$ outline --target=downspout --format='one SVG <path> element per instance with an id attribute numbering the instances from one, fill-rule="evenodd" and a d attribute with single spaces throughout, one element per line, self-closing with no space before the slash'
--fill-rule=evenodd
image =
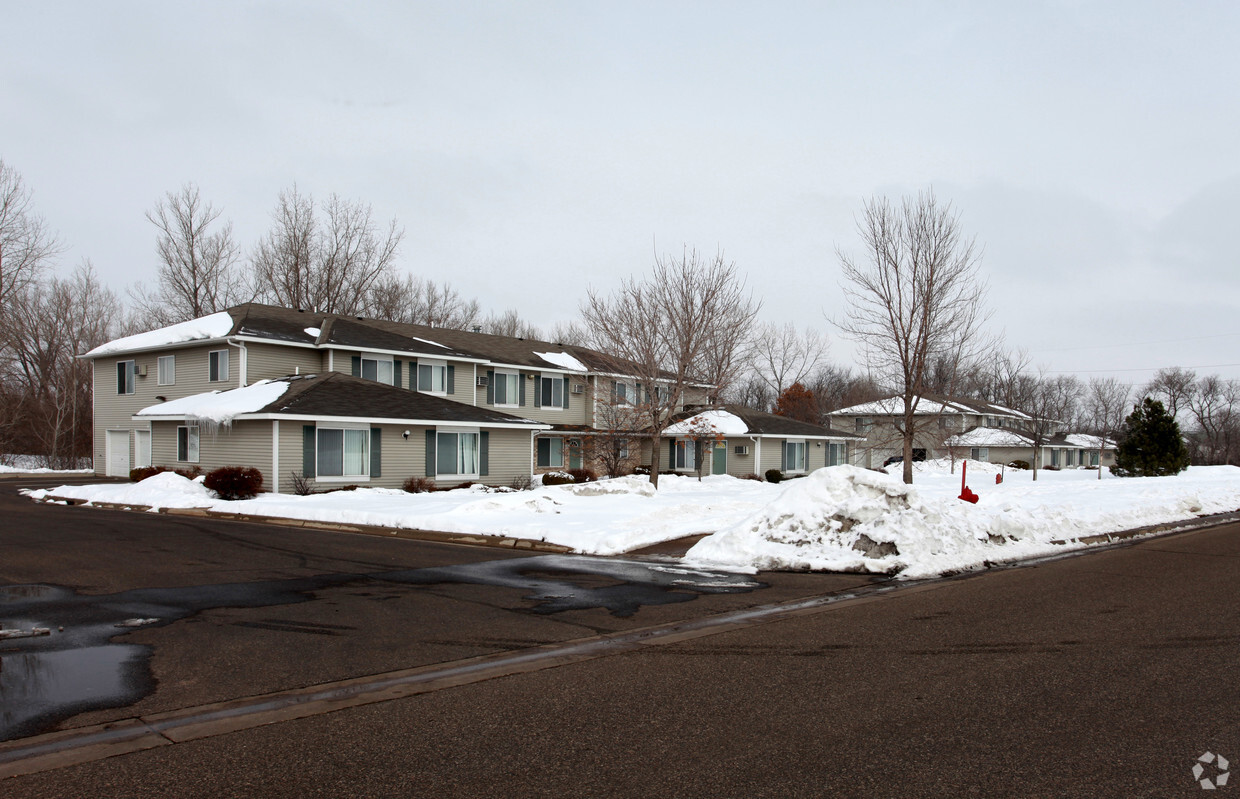
<path id="1" fill-rule="evenodd" d="M 236 347 L 240 350 L 239 355 L 239 387 L 246 387 L 248 384 L 248 377 L 247 373 L 248 365 L 248 354 L 245 342 L 236 341 L 232 338 L 228 338 L 225 343 L 230 346 Z"/>
<path id="2" fill-rule="evenodd" d="M 538 430 L 532 430 L 531 433 L 530 456 L 530 469 L 529 471 L 531 478 L 534 476 L 536 467 L 536 447 L 535 445 L 536 439 L 540 431 Z"/>
<path id="3" fill-rule="evenodd" d="M 754 456 L 755 460 L 754 464 L 755 472 L 760 477 L 764 476 L 761 470 L 761 441 L 760 437 L 755 435 L 748 437 L 754 441 Z"/>

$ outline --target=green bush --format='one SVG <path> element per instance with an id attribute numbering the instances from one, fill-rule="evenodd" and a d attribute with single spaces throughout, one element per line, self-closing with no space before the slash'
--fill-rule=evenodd
<path id="1" fill-rule="evenodd" d="M 224 500 L 238 500 L 254 498 L 263 487 L 263 477 L 261 472 L 253 467 L 225 466 L 214 470 L 208 473 L 204 481 L 204 486 L 214 491 Z"/>
<path id="2" fill-rule="evenodd" d="M 762 479 L 758 474 L 754 473 L 748 473 L 743 475 L 738 479 L 757 481 L 761 481 Z"/>
<path id="3" fill-rule="evenodd" d="M 774 483 L 780 483 L 784 478 L 783 473 L 777 469 L 770 469 L 765 472 L 765 478 L 767 482 Z"/>

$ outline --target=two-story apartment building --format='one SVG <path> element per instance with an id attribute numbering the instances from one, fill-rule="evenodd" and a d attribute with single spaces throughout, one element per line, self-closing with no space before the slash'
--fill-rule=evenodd
<path id="1" fill-rule="evenodd" d="M 953 456 L 994 463 L 1009 463 L 1017 460 L 1032 464 L 1034 460 L 1034 445 L 1026 430 L 1032 418 L 1021 411 L 976 399 L 927 395 L 919 398 L 916 413 L 913 456 L 915 460 Z M 903 398 L 889 397 L 831 412 L 828 417 L 840 427 L 865 436 L 865 443 L 853 450 L 853 464 L 869 468 L 881 467 L 887 459 L 903 455 Z M 1096 437 L 1064 430 L 1049 438 L 1041 449 L 1039 466 L 1098 466 L 1100 448 L 1102 466 L 1114 463 L 1114 442 L 1102 442 Z"/>
<path id="2" fill-rule="evenodd" d="M 290 492 L 297 474 L 317 485 L 360 484 L 395 487 L 411 476 L 426 476 L 448 486 L 467 481 L 506 485 L 519 475 L 579 465 L 586 441 L 603 423 L 599 408 L 617 395 L 648 390 L 626 377 L 623 363 L 585 347 L 300 310 L 250 303 L 194 320 L 109 342 L 84 355 L 94 365 L 94 458 L 98 473 L 120 476 L 141 465 L 213 468 L 226 465 L 257 466 L 270 490 Z M 701 387 L 684 402 L 704 403 L 708 387 Z M 635 446 L 632 465 L 643 457 Z"/>

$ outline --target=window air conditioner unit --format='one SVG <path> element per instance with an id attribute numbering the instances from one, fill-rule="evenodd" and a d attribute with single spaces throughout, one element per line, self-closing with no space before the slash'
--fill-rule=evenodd
<path id="1" fill-rule="evenodd" d="M 476 385 L 479 387 L 487 387 L 489 384 L 489 380 L 488 376 L 484 375 L 479 375 L 477 378 Z"/>
<path id="2" fill-rule="evenodd" d="M 734 446 L 734 454 L 740 456 L 746 456 L 750 454 L 750 450 L 749 446 L 742 445 Z"/>
<path id="3" fill-rule="evenodd" d="M 141 377 L 147 377 L 147 365 L 138 365 L 136 370 L 136 374 Z"/>
<path id="4" fill-rule="evenodd" d="M 574 383 L 571 390 L 573 394 L 583 394 L 584 390 L 584 385 L 580 383 Z"/>

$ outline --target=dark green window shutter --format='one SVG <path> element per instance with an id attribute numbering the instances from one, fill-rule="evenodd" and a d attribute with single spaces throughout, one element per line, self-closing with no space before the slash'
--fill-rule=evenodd
<path id="1" fill-rule="evenodd" d="M 303 464 L 302 471 L 304 476 L 308 478 L 313 478 L 316 474 L 316 425 L 303 425 Z"/>
<path id="2" fill-rule="evenodd" d="M 381 428 L 375 427 L 370 428 L 370 478 L 381 478 Z"/>
<path id="3" fill-rule="evenodd" d="M 446 371 L 446 394 L 454 394 L 454 381 L 455 383 L 454 366 L 448 363 Z"/>
<path id="4" fill-rule="evenodd" d="M 781 471 L 788 471 L 788 445 L 786 441 L 781 442 Z"/>
<path id="5" fill-rule="evenodd" d="M 642 395 L 643 388 L 642 383 L 638 382 L 635 385 L 635 396 L 633 400 L 635 404 L 643 404 L 644 402 L 643 393 Z"/>
<path id="6" fill-rule="evenodd" d="M 494 387 L 495 374 L 493 370 L 488 370 L 487 372 L 488 384 L 487 382 L 486 401 L 488 405 L 495 405 L 495 385 Z M 511 401 L 510 398 L 506 398 L 506 401 Z"/>
<path id="7" fill-rule="evenodd" d="M 361 376 L 361 356 L 352 356 L 351 363 L 351 372 L 352 376 L 359 377 Z"/>
<path id="8" fill-rule="evenodd" d="M 703 464 L 702 460 L 704 452 L 703 442 L 700 440 L 694 442 L 695 463 L 699 468 L 703 468 Z M 706 471 L 709 475 L 711 469 L 707 468 Z"/>
<path id="9" fill-rule="evenodd" d="M 436 474 L 436 432 L 434 428 L 426 430 L 425 439 L 426 446 L 425 459 L 425 475 L 433 478 Z"/>
<path id="10" fill-rule="evenodd" d="M 397 387 L 401 387 L 403 383 L 402 370 L 402 360 L 394 360 L 393 369 L 393 385 Z"/>
<path id="11" fill-rule="evenodd" d="M 479 462 L 480 476 L 485 476 L 489 474 L 489 431 L 481 431 L 479 435 L 480 439 L 479 446 Z"/>
<path id="12" fill-rule="evenodd" d="M 542 380 L 541 376 L 535 375 L 534 378 L 534 400 L 533 404 L 535 408 L 541 407 L 541 390 Z"/>
<path id="13" fill-rule="evenodd" d="M 613 403 L 617 401 L 617 381 L 613 380 L 611 382 L 611 400 Z"/>
<path id="14" fill-rule="evenodd" d="M 518 372 L 519 396 L 519 405 L 524 407 L 526 403 L 526 385 L 527 379 L 525 374 Z"/>
<path id="15" fill-rule="evenodd" d="M 674 438 L 669 441 L 669 463 L 668 467 L 670 471 L 676 469 L 676 442 Z"/>
<path id="16" fill-rule="evenodd" d="M 563 380 L 563 408 L 568 410 L 570 402 L 569 398 L 570 394 L 570 379 L 566 376 Z"/>

